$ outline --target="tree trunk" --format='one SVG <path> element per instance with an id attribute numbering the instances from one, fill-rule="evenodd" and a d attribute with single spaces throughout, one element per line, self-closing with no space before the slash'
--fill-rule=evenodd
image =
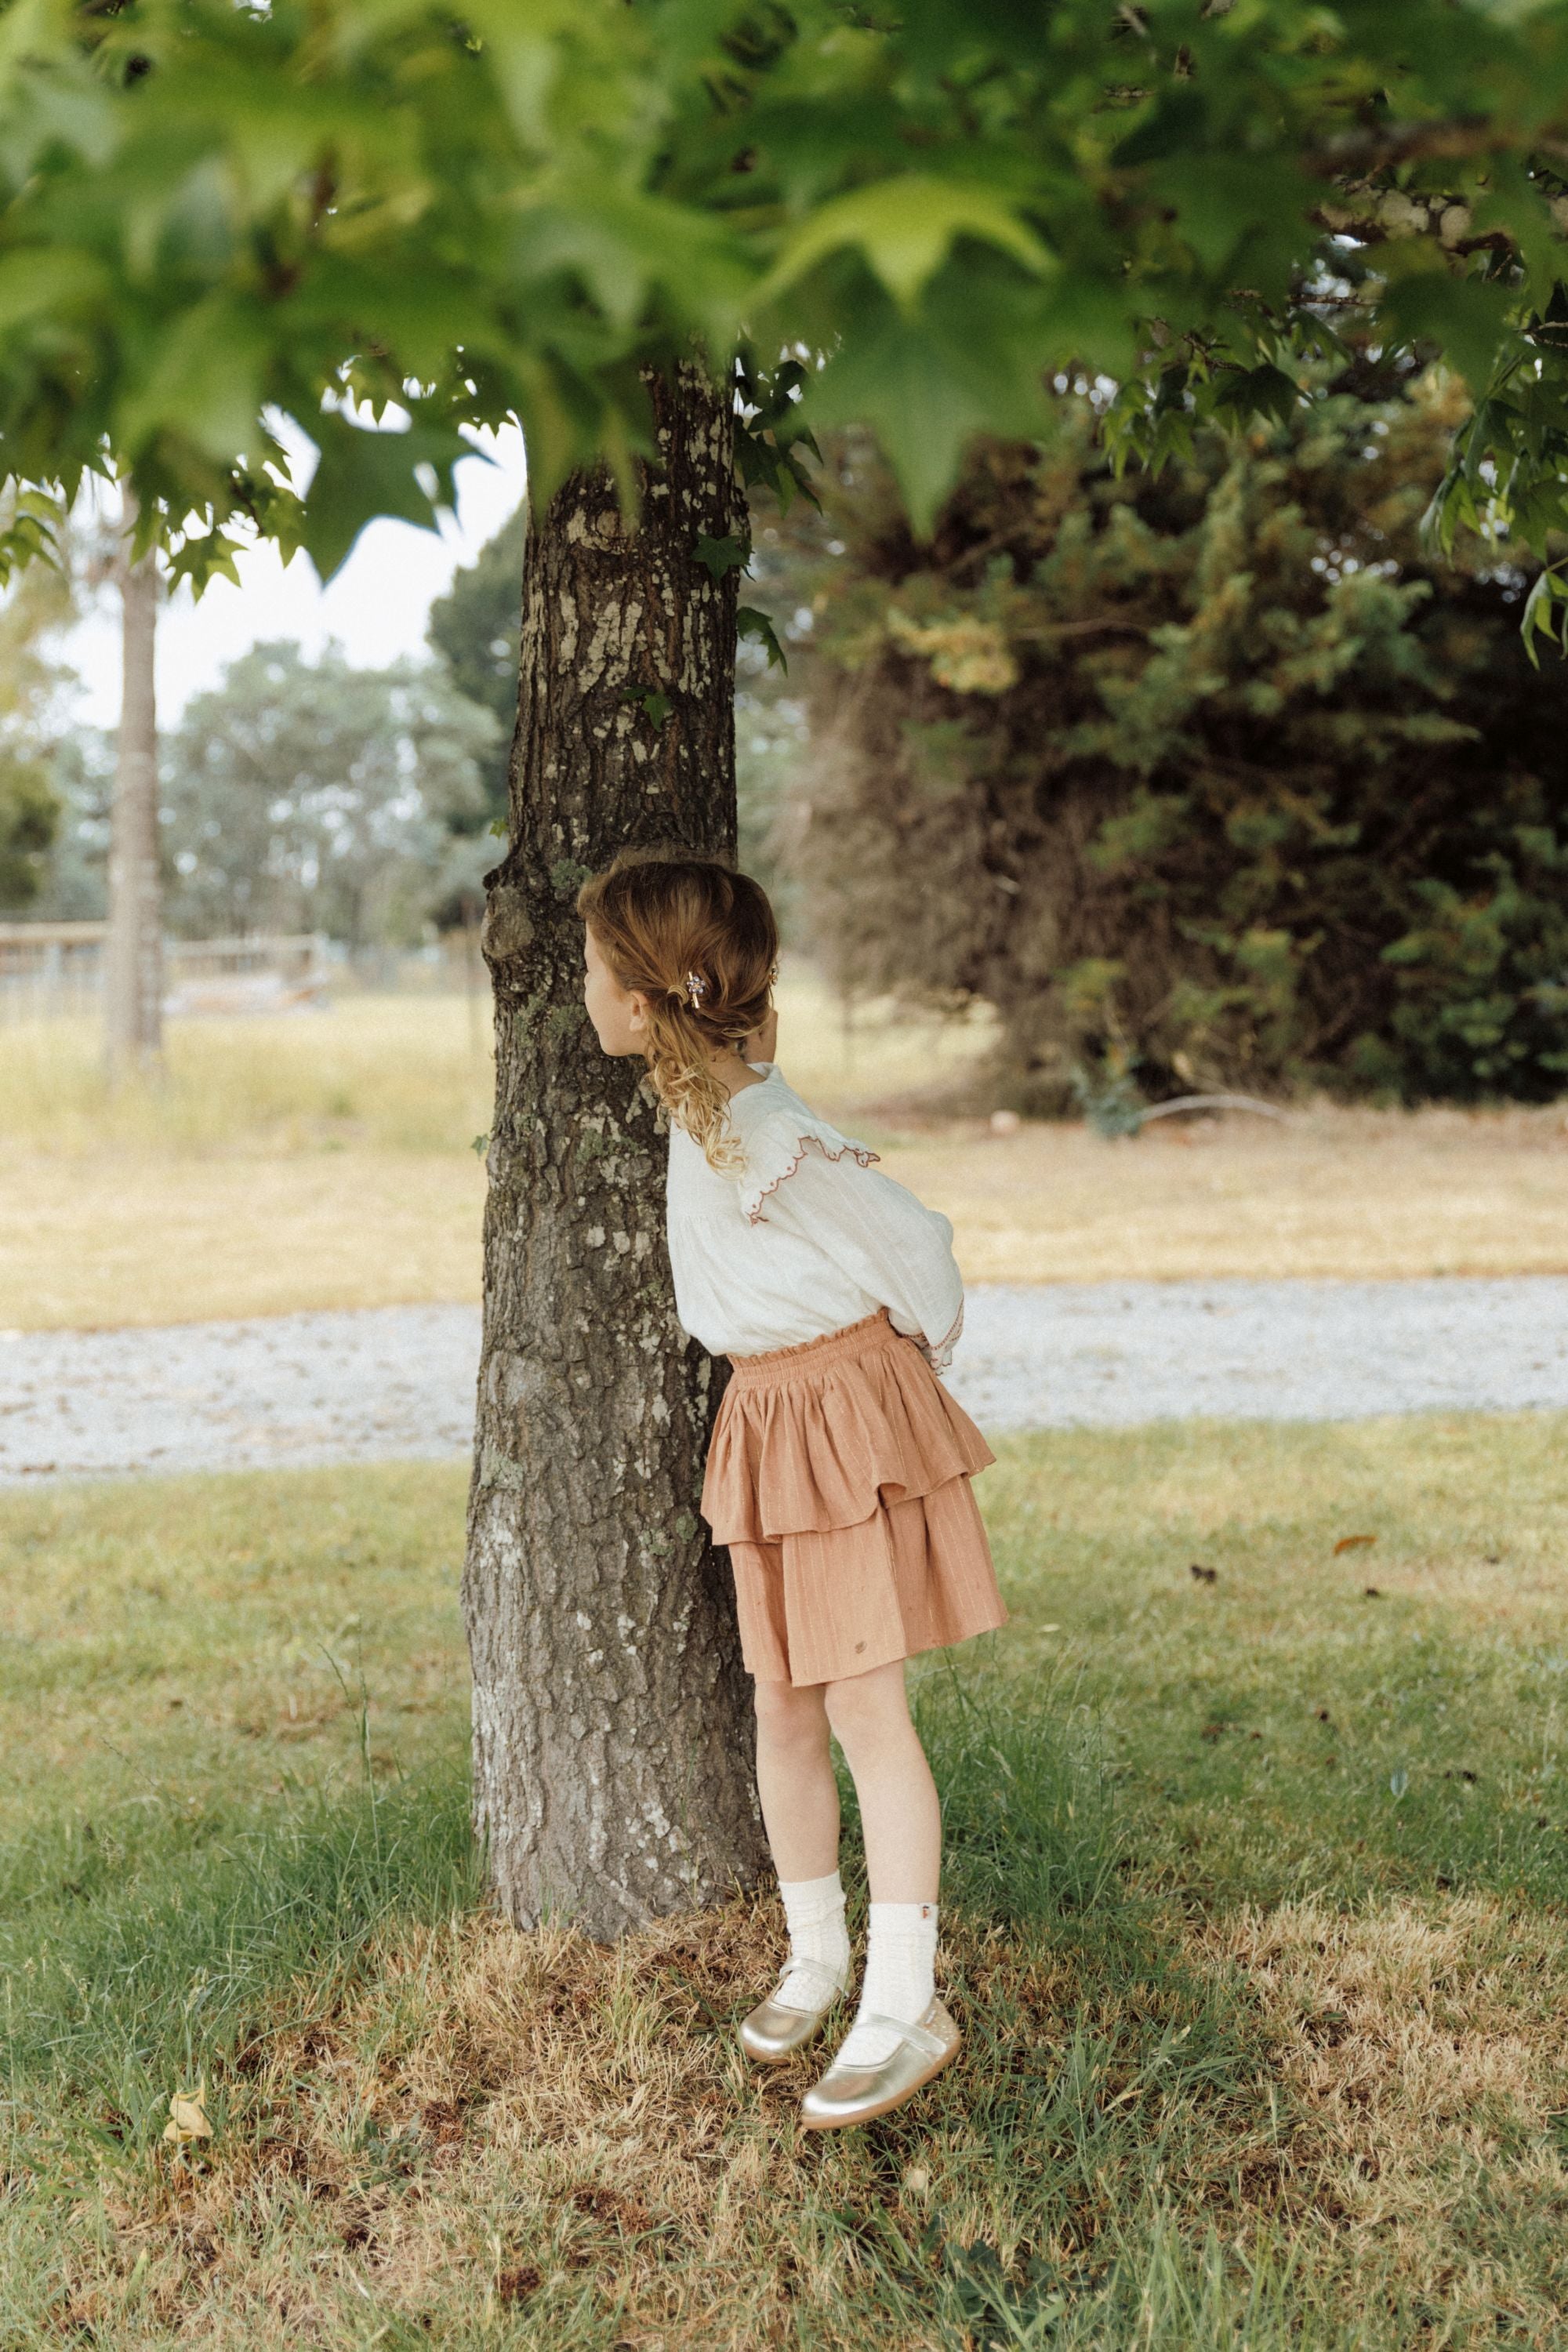
<path id="1" fill-rule="evenodd" d="M 137 518 L 137 502 L 128 483 L 122 490 L 122 546 L 117 572 L 122 604 L 122 699 L 118 736 L 109 871 L 109 926 L 105 975 L 106 1054 L 113 1082 L 156 1068 L 162 1055 L 163 945 L 154 667 L 158 574 L 153 551 L 133 564 L 130 560 L 130 535 Z"/>
<path id="2" fill-rule="evenodd" d="M 566 1916 L 603 1940 L 670 1910 L 704 1905 L 754 1874 L 763 1855 L 751 1761 L 751 1722 L 727 1565 L 709 1543 L 696 1507 L 718 1381 L 714 1365 L 677 1327 L 663 1230 L 665 1144 L 640 1061 L 604 1058 L 582 1007 L 583 932 L 573 905 L 580 883 L 624 845 L 670 845 L 730 856 L 734 846 L 733 707 L 735 572 L 715 580 L 695 557 L 698 534 L 724 539 L 738 518 L 729 394 L 688 365 L 649 382 L 661 466 L 643 476 L 641 523 L 622 520 L 607 476 L 574 476 L 557 494 L 525 552 L 520 708 L 510 770 L 510 849 L 490 884 L 481 942 L 495 982 L 498 1068 L 485 1230 L 485 1320 L 464 1597 L 473 1668 L 476 1815 L 499 1899 L 520 1927 Z"/>

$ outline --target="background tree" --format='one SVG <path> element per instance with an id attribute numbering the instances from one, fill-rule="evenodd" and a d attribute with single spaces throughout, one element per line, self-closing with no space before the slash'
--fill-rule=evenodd
<path id="1" fill-rule="evenodd" d="M 527 519 L 525 504 L 485 543 L 471 564 L 458 568 L 446 593 L 433 602 L 427 625 L 427 643 L 444 663 L 457 690 L 493 716 L 496 724 L 494 754 L 486 768 L 484 799 L 468 828 L 476 833 L 506 821 L 511 738 L 518 719 L 521 593 Z"/>
<path id="2" fill-rule="evenodd" d="M 30 920 L 103 922 L 107 914 L 107 869 L 114 771 L 114 742 L 111 731 L 72 724 L 51 746 L 47 776 L 58 810 L 52 840 L 38 862 L 37 890 L 24 909 Z"/>
<path id="3" fill-rule="evenodd" d="M 59 818 L 59 803 L 44 765 L 0 751 L 0 908 L 10 914 L 21 910 L 37 896 L 43 877 L 46 856 L 54 840 Z"/>
<path id="4" fill-rule="evenodd" d="M 476 888 L 486 849 L 462 830 L 485 805 L 485 772 L 494 753 L 496 721 L 431 667 L 405 661 L 380 670 L 353 667 L 334 644 L 312 662 L 293 643 L 260 644 L 228 666 L 219 686 L 193 698 L 166 750 L 164 845 L 173 926 L 193 937 L 259 930 L 321 930 L 352 948 L 411 942 L 462 879 Z"/>
<path id="5" fill-rule="evenodd" d="M 1305 361 L 1332 336 L 1323 288 L 1357 303 L 1388 344 L 1422 337 L 1451 352 L 1481 398 L 1440 505 L 1446 529 L 1484 512 L 1541 545 L 1567 514 L 1568 352 L 1555 325 L 1568 68 L 1559 10 L 1346 0 L 1333 12 L 1211 0 L 1058 0 L 1049 14 L 925 0 L 881 21 L 823 0 L 769 14 L 737 0 L 593 0 L 546 14 L 471 0 L 461 21 L 412 0 L 231 11 L 160 0 L 102 13 L 40 0 L 0 56 L 0 454 L 30 491 L 0 556 L 35 553 L 83 471 L 123 460 L 175 572 L 205 579 L 257 527 L 333 570 L 373 514 L 433 517 L 471 425 L 521 419 L 536 515 L 507 857 L 487 918 L 498 995 L 499 1086 L 470 1590 L 480 1800 L 503 1891 L 521 1919 L 544 1894 L 600 1927 L 698 1895 L 756 1859 L 755 1829 L 731 1803 L 746 1726 L 710 1564 L 694 1533 L 657 1570 L 643 1553 L 645 1497 L 688 1483 L 708 1394 L 704 1364 L 670 1358 L 661 1435 L 641 1386 L 570 1351 L 605 1313 L 629 1341 L 626 1291 L 658 1219 L 658 1164 L 633 1102 L 610 1087 L 574 1003 L 564 905 L 572 867 L 652 828 L 699 847 L 730 840 L 734 572 L 745 560 L 729 439 L 731 363 L 746 352 L 822 355 L 768 385 L 747 370 L 741 471 L 790 487 L 789 442 L 805 423 L 875 426 L 918 524 L 928 524 L 974 436 L 1039 433 L 1050 370 L 1081 362 L 1117 380 L 1119 445 L 1158 457 L 1216 406 L 1240 417 L 1301 398 Z M 649 1663 L 640 1691 L 620 1667 L 615 1741 L 572 1737 L 583 1621 Z M 320 451 L 305 499 L 285 482 L 268 404 L 294 418 Z M 638 1351 L 674 1337 L 667 1276 L 643 1272 Z M 655 1740 L 675 1690 L 656 1807 L 630 1762 L 634 1720 Z M 607 526 L 617 491 L 647 497 L 636 530 Z M 606 1578 L 631 1594 L 629 1633 L 605 1612 Z"/>
<path id="6" fill-rule="evenodd" d="M 927 546 L 910 533 L 886 469 L 862 439 L 838 447 L 823 477 L 824 515 L 794 535 L 800 555 L 773 593 L 810 604 L 815 756 L 805 767 L 796 853 L 817 942 L 847 987 L 994 1003 L 1005 1016 L 1000 1087 L 1020 1107 L 1051 1110 L 1133 1079 L 1150 1094 L 1311 1084 L 1420 1098 L 1552 1097 L 1568 1074 L 1568 786 L 1559 751 L 1568 721 L 1568 672 L 1531 669 L 1517 628 L 1530 575 L 1474 543 L 1464 564 L 1431 562 L 1419 532 L 1465 399 L 1452 379 L 1385 368 L 1327 386 L 1321 402 L 1237 439 L 1208 429 L 1162 475 L 1114 476 L 1099 445 L 1092 395 L 1064 393 L 1054 433 L 1036 446 L 991 444 L 975 457 Z"/>
<path id="7" fill-rule="evenodd" d="M 0 912 L 14 914 L 30 908 L 47 884 L 49 856 L 63 816 L 61 797 L 52 772 L 57 744 L 65 724 L 64 705 L 71 674 L 51 655 L 51 640 L 75 615 L 75 601 L 68 571 L 39 566 L 30 569 L 0 605 Z"/>
<path id="8" fill-rule="evenodd" d="M 146 536 L 139 551 L 134 542 L 140 509 L 134 490 L 128 481 L 121 485 L 121 530 L 111 568 L 121 604 L 121 676 L 108 866 L 108 926 L 103 974 L 104 1044 L 110 1078 L 116 1083 L 155 1070 L 162 1056 L 163 975 L 160 790 L 155 690 L 156 620 L 161 587 L 157 551 Z"/>

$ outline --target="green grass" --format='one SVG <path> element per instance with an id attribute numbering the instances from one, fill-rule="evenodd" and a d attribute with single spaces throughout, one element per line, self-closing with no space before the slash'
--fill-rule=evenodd
<path id="1" fill-rule="evenodd" d="M 134 2142 L 165 2118 L 169 2079 L 224 2061 L 254 2028 L 277 1984 L 300 1978 L 328 1995 L 387 1916 L 440 1917 L 478 1895 L 468 1835 L 453 1517 L 460 1524 L 460 1477 L 420 1465 L 271 1479 L 262 1476 L 53 1489 L 4 1508 L 5 1636 L 0 1651 L 0 1938 L 10 2068 L 90 2102 L 95 2130 Z"/>
<path id="2" fill-rule="evenodd" d="M 0 2146 L 0 2347 L 328 2344 L 638 2348 L 1249 2348 L 1559 2346 L 1568 2284 L 1568 1959 L 1563 1949 L 1564 1421 L 1520 1415 L 1310 1427 L 1187 1427 L 1012 1440 L 982 1486 L 1015 1622 L 1001 1638 L 921 1666 L 917 1704 L 944 1795 L 946 1975 L 969 2042 L 963 2063 L 915 2105 L 865 2134 L 803 2142 L 792 2116 L 809 2062 L 760 2080 L 737 2055 L 731 2024 L 771 1975 L 779 1923 L 763 1896 L 599 1950 L 562 1931 L 520 1939 L 483 1910 L 465 1832 L 465 1684 L 455 1604 L 461 1467 L 409 1465 L 43 1491 L 0 1499 L 0 1942 L 9 2090 Z M 205 2075 L 216 2137 L 180 2154 L 159 2139 L 170 2092 Z"/>
<path id="3" fill-rule="evenodd" d="M 999 1558 L 1018 1601 L 1013 1658 L 1074 1671 L 1105 1720 L 1142 1878 L 1228 1900 L 1273 1901 L 1329 1885 L 1342 1900 L 1454 1885 L 1552 1904 L 1568 1895 L 1568 1783 L 1563 1755 L 1568 1683 L 1568 1581 L 1560 1417 L 1522 1415 L 1215 1429 L 1182 1424 L 1071 1441 L 1076 1474 L 1065 1484 L 1039 1474 L 1039 1440 L 1011 1447 L 987 1505 Z M 1336 1556 L 1334 1544 L 1352 1535 L 1375 1538 Z"/>

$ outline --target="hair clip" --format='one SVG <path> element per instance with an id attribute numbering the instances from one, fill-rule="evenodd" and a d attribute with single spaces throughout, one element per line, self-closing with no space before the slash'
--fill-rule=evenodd
<path id="1" fill-rule="evenodd" d="M 709 983 L 703 976 L 692 970 L 686 976 L 686 990 L 693 1009 L 699 1009 L 703 998 L 707 995 Z"/>

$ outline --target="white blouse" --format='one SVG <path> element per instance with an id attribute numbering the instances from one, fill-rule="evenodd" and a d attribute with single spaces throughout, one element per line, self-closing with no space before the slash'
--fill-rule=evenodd
<path id="1" fill-rule="evenodd" d="M 963 1283 L 952 1253 L 952 1223 L 892 1179 L 871 1171 L 877 1155 L 814 1115 L 773 1065 L 761 1065 L 763 1083 L 739 1089 L 730 1103 L 731 1126 L 745 1150 L 746 1164 L 740 1176 L 713 1170 L 692 1137 L 671 1121 L 667 1195 L 668 1234 L 678 1314 L 684 1330 L 714 1354 L 747 1356 L 811 1341 L 888 1307 L 894 1328 L 918 1339 L 935 1370 L 946 1370 L 963 1319 Z"/>

